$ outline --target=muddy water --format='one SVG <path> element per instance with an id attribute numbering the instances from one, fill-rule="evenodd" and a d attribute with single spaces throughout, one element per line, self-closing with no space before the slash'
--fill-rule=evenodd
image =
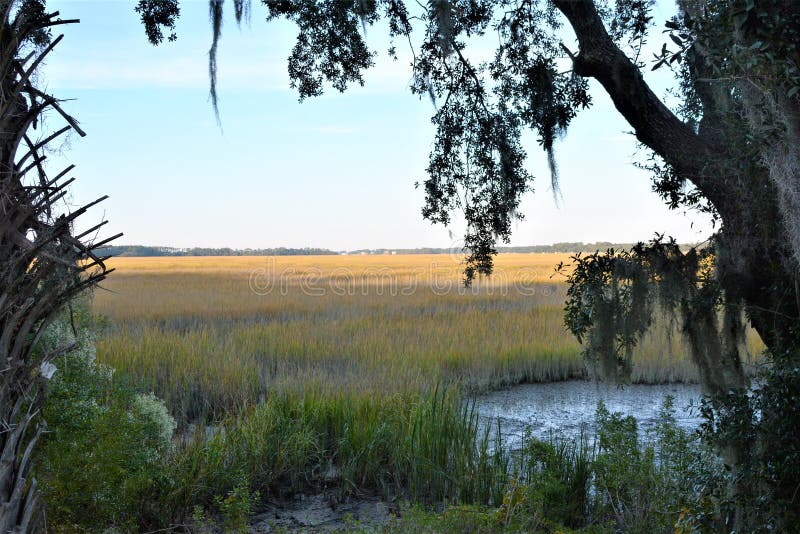
<path id="1" fill-rule="evenodd" d="M 499 418 L 505 445 L 513 449 L 519 447 L 526 428 L 530 430 L 532 436 L 539 438 L 557 437 L 572 438 L 579 436 L 583 427 L 589 429 L 589 435 L 594 428 L 594 418 L 598 401 L 602 400 L 610 411 L 634 416 L 638 421 L 640 433 L 644 435 L 653 428 L 664 399 L 668 394 L 674 398 L 675 414 L 678 424 L 687 429 L 697 428 L 701 421 L 699 411 L 700 390 L 698 385 L 671 384 L 667 385 L 632 385 L 619 388 L 587 381 L 569 381 L 567 382 L 523 385 L 493 392 L 478 398 L 476 402 L 477 411 L 483 424 L 492 424 L 494 428 Z"/>

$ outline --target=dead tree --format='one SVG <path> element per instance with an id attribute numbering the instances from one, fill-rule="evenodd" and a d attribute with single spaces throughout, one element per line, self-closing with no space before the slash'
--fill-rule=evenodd
<path id="1" fill-rule="evenodd" d="M 47 13 L 43 0 L 0 0 L 0 533 L 29 531 L 35 527 L 38 494 L 36 482 L 31 475 L 32 454 L 44 425 L 35 418 L 42 399 L 42 364 L 58 354 L 44 354 L 36 346 L 44 330 L 58 315 L 75 295 L 94 286 L 110 272 L 95 250 L 118 236 L 94 242 L 92 238 L 105 221 L 76 236 L 73 222 L 105 197 L 73 211 L 64 201 L 73 178 L 68 177 L 73 165 L 51 177 L 46 171 L 46 147 L 72 130 L 85 135 L 75 120 L 64 111 L 55 97 L 36 87 L 36 69 L 64 36 L 51 37 L 52 28 L 79 21 L 59 19 L 59 12 Z M 45 113 L 65 125 L 55 129 L 45 128 Z M 71 349 L 63 346 L 58 353 Z"/>

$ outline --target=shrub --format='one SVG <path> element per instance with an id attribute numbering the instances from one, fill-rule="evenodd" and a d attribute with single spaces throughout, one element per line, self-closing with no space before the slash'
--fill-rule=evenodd
<path id="1" fill-rule="evenodd" d="M 238 475 L 239 480 L 232 490 L 229 491 L 225 498 L 216 497 L 216 501 L 222 515 L 224 528 L 226 532 L 234 532 L 239 533 L 247 531 L 248 521 L 251 514 L 253 506 L 260 498 L 259 492 L 251 492 L 249 486 L 247 478 L 243 472 Z"/>
<path id="2" fill-rule="evenodd" d="M 714 498 L 717 510 L 716 527 L 729 530 L 735 525 L 755 531 L 796 531 L 800 520 L 800 394 L 800 372 L 794 350 L 769 352 L 765 359 L 770 363 L 762 369 L 754 381 L 755 386 L 750 392 L 730 393 L 706 399 L 703 404 L 704 423 L 702 427 L 703 438 L 709 445 L 718 447 L 722 444 L 735 444 L 735 450 L 741 451 L 737 457 L 728 459 L 728 469 L 721 471 L 708 483 L 717 489 L 709 498 Z M 711 525 L 710 514 L 689 514 L 687 520 L 698 524 Z"/>
<path id="3" fill-rule="evenodd" d="M 584 431 L 577 441 L 568 441 L 561 439 L 546 441 L 531 439 L 523 451 L 521 462 L 524 467 L 524 479 L 527 483 L 527 492 L 526 499 L 532 509 L 528 514 L 531 518 L 546 518 L 550 522 L 571 527 L 580 527 L 587 522 L 586 513 L 589 502 L 592 473 L 593 452 L 589 444 L 588 436 Z"/>
<path id="4" fill-rule="evenodd" d="M 496 511 L 494 528 L 498 530 L 555 532 L 574 529 L 584 532 L 672 532 L 678 526 L 688 533 L 701 524 L 692 521 L 699 515 L 710 512 L 707 483 L 719 468 L 710 450 L 702 444 L 697 436 L 679 427 L 675 421 L 673 401 L 668 398 L 663 405 L 654 431 L 649 435 L 640 435 L 635 419 L 611 412 L 600 402 L 595 418 L 597 427 L 593 436 L 585 431 L 574 441 L 560 439 L 540 440 L 527 437 L 523 448 L 515 454 L 502 503 Z"/>
<path id="5" fill-rule="evenodd" d="M 42 413 L 47 428 L 39 454 L 38 477 L 42 484 L 48 523 L 58 530 L 90 530 L 115 526 L 133 530 L 137 528 L 142 512 L 150 507 L 149 497 L 163 476 L 160 459 L 171 442 L 175 426 L 163 403 L 151 395 L 141 395 L 115 383 L 113 369 L 95 362 L 91 330 L 84 323 L 76 336 L 66 319 L 50 326 L 43 340 L 43 350 L 75 344 L 75 349 L 53 362 L 56 369 L 51 379 Z"/>

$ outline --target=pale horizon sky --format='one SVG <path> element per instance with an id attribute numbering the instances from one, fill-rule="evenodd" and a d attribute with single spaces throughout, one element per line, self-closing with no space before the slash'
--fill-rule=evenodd
<path id="1" fill-rule="evenodd" d="M 49 8 L 60 10 L 62 18 L 81 18 L 81 24 L 58 28 L 66 35 L 40 72 L 40 80 L 57 98 L 72 99 L 63 106 L 76 116 L 89 136 L 72 136 L 63 150 L 50 156 L 53 167 L 76 163 L 73 207 L 108 193 L 111 198 L 82 221 L 88 227 L 104 216 L 110 220 L 106 234 L 124 232 L 125 236 L 116 243 L 184 247 L 270 248 L 275 247 L 317 247 L 333 249 L 451 247 L 465 230 L 459 218 L 448 229 L 423 220 L 420 213 L 425 195 L 413 183 L 423 181 L 433 135 L 431 102 L 409 93 L 410 69 L 402 44 L 398 42 L 399 62 L 388 60 L 380 28 L 367 29 L 378 55 L 376 67 L 366 73 L 366 85 L 340 94 L 331 89 L 322 97 L 299 103 L 286 75 L 286 59 L 294 42 L 295 29 L 286 23 L 265 23 L 265 10 L 254 0 L 251 25 L 237 28 L 232 19 L 232 5 L 229 1 L 219 54 L 219 99 L 222 130 L 217 126 L 208 97 L 207 52 L 211 36 L 206 0 L 182 1 L 177 42 L 154 47 L 148 44 L 131 1 L 97 0 L 50 1 Z M 561 181 L 562 201 L 555 204 L 545 158 L 531 135 L 524 138 L 536 192 L 523 200 L 524 221 L 517 224 L 510 245 L 519 246 L 560 242 L 633 242 L 652 238 L 655 232 L 674 236 L 681 242 L 700 242 L 710 235 L 710 224 L 696 215 L 669 212 L 652 191 L 650 177 L 632 165 L 637 147 L 628 127 L 599 87 L 594 86 L 594 107 L 581 113 L 556 149 Z M 650 76 L 658 93 L 665 92 L 670 76 L 659 70 Z M 672 4 L 662 2 L 655 11 L 663 20 Z M 650 46 L 659 47 L 664 36 L 655 28 Z"/>

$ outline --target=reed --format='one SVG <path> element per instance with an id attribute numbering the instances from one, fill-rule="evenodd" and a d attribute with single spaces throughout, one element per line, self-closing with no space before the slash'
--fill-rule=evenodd
<path id="1" fill-rule="evenodd" d="M 379 398 L 364 392 L 331 394 L 319 391 L 277 394 L 258 405 L 226 420 L 207 437 L 207 432 L 196 431 L 193 437 L 176 449 L 166 463 L 170 485 L 157 499 L 173 510 L 187 510 L 196 505 L 213 506 L 215 497 L 226 494 L 242 479 L 269 499 L 277 499 L 299 492 L 332 490 L 341 496 L 377 493 L 388 499 L 401 494 L 417 503 L 466 502 L 500 503 L 508 478 L 509 454 L 500 447 L 490 446 L 488 433 L 482 431 L 476 414 L 454 389 L 437 388 L 421 395 L 392 395 Z"/>
<path id="2" fill-rule="evenodd" d="M 447 255 L 181 258 L 116 258 L 111 263 L 118 271 L 94 297 L 94 309 L 108 318 L 108 327 L 98 343 L 98 358 L 164 398 L 177 416 L 185 420 L 207 417 L 212 420 L 259 402 L 275 392 L 302 392 L 310 388 L 331 393 L 356 390 L 382 396 L 430 390 L 435 384 L 453 385 L 472 393 L 523 382 L 562 380 L 587 376 L 579 345 L 563 326 L 562 307 L 566 288 L 553 267 L 568 256 L 555 254 L 499 254 L 495 274 L 466 289 L 461 282 L 462 264 Z M 646 337 L 634 356 L 633 382 L 695 381 L 696 372 L 677 336 L 661 328 Z"/>

